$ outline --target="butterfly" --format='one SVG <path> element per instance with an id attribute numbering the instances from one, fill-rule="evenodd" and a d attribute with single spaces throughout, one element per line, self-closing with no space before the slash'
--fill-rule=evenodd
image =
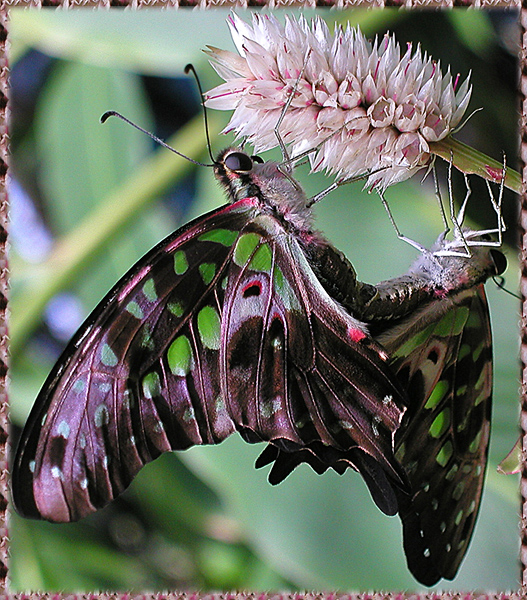
<path id="1" fill-rule="evenodd" d="M 406 476 L 394 453 L 394 438 L 407 404 L 405 392 L 387 364 L 388 353 L 368 335 L 366 327 L 336 300 L 355 279 L 339 252 L 314 230 L 306 197 L 295 180 L 275 163 L 267 162 L 230 147 L 213 162 L 215 176 L 228 193 L 229 203 L 199 218 L 173 233 L 144 256 L 108 293 L 73 337 L 44 383 L 21 436 L 13 463 L 12 490 L 14 505 L 21 515 L 56 522 L 75 521 L 106 505 L 129 485 L 139 470 L 162 453 L 201 444 L 217 444 L 236 431 L 249 443 L 266 441 L 282 451 L 295 451 L 311 444 L 311 453 L 321 462 L 334 462 L 333 454 L 362 474 L 378 507 L 389 515 L 398 509 L 395 490 L 408 487 Z"/>
<path id="2" fill-rule="evenodd" d="M 506 258 L 498 248 L 471 246 L 471 256 L 443 256 L 444 252 L 456 254 L 461 245 L 461 241 L 447 241 L 443 234 L 431 250 L 422 254 L 412 266 L 406 275 L 372 286 L 356 282 L 347 309 L 366 323 L 372 336 L 384 347 L 390 356 L 390 367 L 407 392 L 408 403 L 401 425 L 395 433 L 396 455 L 410 480 L 410 493 L 396 488 L 397 509 L 403 525 L 404 549 L 409 569 L 418 581 L 429 586 L 444 578 L 453 580 L 468 549 L 480 505 L 486 467 L 490 427 L 492 384 L 492 343 L 489 311 L 484 289 L 484 281 L 506 269 Z M 309 445 L 298 452 L 289 454 L 269 445 L 256 461 L 257 468 L 272 463 L 273 482 L 280 481 L 302 462 L 308 463 L 320 474 L 330 467 L 343 474 L 347 465 L 337 455 L 324 463 Z M 487 238 L 466 230 L 463 241 L 487 243 Z"/>

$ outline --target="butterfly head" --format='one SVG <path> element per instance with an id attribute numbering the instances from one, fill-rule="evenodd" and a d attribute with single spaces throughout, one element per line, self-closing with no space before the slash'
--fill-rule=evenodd
<path id="1" fill-rule="evenodd" d="M 299 184 L 291 175 L 287 165 L 271 161 L 264 162 L 259 156 L 251 156 L 239 149 L 230 147 L 220 152 L 214 164 L 215 176 L 226 191 L 232 204 L 245 198 L 255 198 L 259 201 L 261 208 L 269 210 L 276 216 L 295 228 L 302 231 L 310 230 L 312 225 L 312 213 L 305 195 Z"/>
<path id="2" fill-rule="evenodd" d="M 460 250 L 461 242 L 457 240 L 451 241 L 446 240 L 443 233 L 438 239 L 430 251 L 422 254 L 410 269 L 412 273 L 424 276 L 433 281 L 436 287 L 447 292 L 451 290 L 466 287 L 472 287 L 479 282 L 483 283 L 489 278 L 502 274 L 507 269 L 507 260 L 502 251 L 495 247 L 491 247 L 492 242 L 490 236 L 486 234 L 477 234 L 469 230 L 464 230 L 465 238 L 482 244 L 471 246 L 471 256 L 456 255 L 455 253 L 449 254 L 452 250 Z"/>

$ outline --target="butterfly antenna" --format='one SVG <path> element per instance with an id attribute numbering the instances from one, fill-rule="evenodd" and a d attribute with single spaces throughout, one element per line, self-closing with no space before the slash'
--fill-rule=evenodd
<path id="1" fill-rule="evenodd" d="M 191 71 L 193 75 L 197 84 L 203 109 L 204 125 L 208 151 L 211 159 L 213 163 L 215 163 L 215 159 L 212 153 L 209 132 L 208 119 L 207 112 L 204 100 L 204 96 L 201 84 L 199 78 L 195 69 L 193 65 L 190 63 L 185 66 L 184 71 L 186 75 Z"/>
<path id="2" fill-rule="evenodd" d="M 505 278 L 502 276 L 493 276 L 492 279 L 496 286 L 501 290 L 515 298 L 519 300 L 522 300 L 521 296 L 510 290 L 505 287 Z"/>
<path id="3" fill-rule="evenodd" d="M 199 166 L 212 167 L 214 166 L 214 162 L 210 164 L 203 163 L 193 159 L 176 150 L 154 134 L 146 130 L 116 111 L 111 110 L 104 113 L 100 118 L 100 123 L 105 123 L 109 117 L 114 116 L 119 118 L 125 122 L 148 136 L 158 144 L 190 162 Z"/>

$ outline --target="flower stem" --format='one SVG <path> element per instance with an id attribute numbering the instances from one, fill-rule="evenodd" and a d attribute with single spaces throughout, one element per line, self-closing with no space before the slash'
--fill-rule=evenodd
<path id="1" fill-rule="evenodd" d="M 492 182 L 500 183 L 502 178 L 503 164 L 493 159 L 450 136 L 438 142 L 430 143 L 430 149 L 432 153 L 437 155 L 449 162 L 452 160 L 453 165 L 462 172 L 468 174 L 475 174 Z M 517 193 L 521 193 L 522 180 L 519 173 L 511 168 L 506 167 L 505 186 Z"/>

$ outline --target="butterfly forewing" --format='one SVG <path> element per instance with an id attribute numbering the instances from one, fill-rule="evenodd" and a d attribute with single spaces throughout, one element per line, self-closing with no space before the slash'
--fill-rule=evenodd
<path id="1" fill-rule="evenodd" d="M 393 454 L 393 438 L 403 413 L 403 393 L 386 365 L 386 355 L 366 334 L 363 327 L 328 296 L 311 269 L 295 236 L 273 215 L 263 210 L 258 198 L 246 198 L 206 215 L 168 238 L 144 257 L 110 292 L 84 324 L 45 383 L 24 432 L 14 463 L 13 488 L 14 503 L 23 515 L 57 521 L 74 521 L 101 507 L 125 489 L 142 466 L 166 451 L 219 442 L 237 429 L 248 442 L 271 441 L 283 450 L 314 443 L 318 458 L 332 451 L 347 453 L 351 464 L 362 472 L 377 502 L 387 512 L 394 512 L 396 505 L 390 481 L 404 487 L 404 474 Z"/>
<path id="2" fill-rule="evenodd" d="M 166 450 L 186 448 L 193 444 L 214 443 L 222 440 L 234 430 L 233 423 L 218 408 L 216 400 L 220 395 L 218 367 L 221 309 L 224 293 L 221 280 L 240 229 L 248 218 L 247 209 L 241 212 L 233 205 L 215 212 L 171 236 L 146 255 L 114 288 L 91 315 L 66 350 L 44 386 L 35 405 L 15 461 L 13 490 L 16 506 L 27 516 L 39 516 L 57 521 L 75 520 L 105 504 L 124 489 L 142 466 Z"/>

